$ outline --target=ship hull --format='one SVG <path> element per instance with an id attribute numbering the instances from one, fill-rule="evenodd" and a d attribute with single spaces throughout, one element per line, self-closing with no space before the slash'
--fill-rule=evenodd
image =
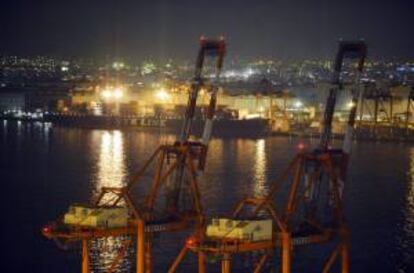
<path id="1" fill-rule="evenodd" d="M 44 120 L 58 126 L 73 127 L 97 129 L 132 129 L 154 131 L 162 130 L 164 132 L 176 134 L 180 132 L 183 121 L 182 119 L 139 118 L 104 116 L 67 115 L 46 115 Z M 218 137 L 251 137 L 256 138 L 268 135 L 270 128 L 268 119 L 247 119 L 243 120 L 229 119 L 218 119 L 214 121 L 213 130 L 213 136 Z M 195 136 L 201 136 L 204 128 L 204 120 L 198 119 L 193 121 L 192 132 Z"/>

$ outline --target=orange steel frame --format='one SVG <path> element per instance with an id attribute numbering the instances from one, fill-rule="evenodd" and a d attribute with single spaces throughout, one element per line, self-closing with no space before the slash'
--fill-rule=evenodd
<path id="1" fill-rule="evenodd" d="M 171 145 L 163 145 L 158 148 L 150 158 L 136 174 L 127 186 L 118 188 L 114 187 L 104 187 L 99 195 L 95 204 L 97 208 L 102 207 L 113 207 L 124 201 L 132 215 L 127 227 L 110 229 L 94 228 L 87 228 L 79 226 L 74 226 L 67 230 L 59 230 L 58 223 L 51 224 L 43 229 L 44 236 L 51 239 L 62 239 L 69 242 L 74 241 L 82 241 L 82 273 L 89 273 L 89 240 L 97 238 L 127 235 L 137 235 L 136 269 L 138 273 L 148 273 L 152 272 L 152 245 L 151 238 L 153 233 L 160 232 L 182 230 L 189 226 L 192 222 L 196 222 L 197 226 L 203 226 L 204 222 L 203 209 L 201 204 L 197 178 L 197 165 L 205 159 L 201 158 L 205 155 L 206 146 L 198 142 L 187 142 L 182 144 L 178 143 Z M 192 198 L 192 208 L 187 212 L 177 212 L 177 219 L 171 222 L 167 222 L 160 224 L 152 224 L 151 222 L 157 220 L 153 214 L 155 207 L 155 201 L 166 181 L 174 172 L 183 157 L 185 164 L 185 169 L 189 176 L 189 193 Z M 143 175 L 155 161 L 156 168 L 152 183 L 152 187 L 146 197 L 144 205 L 139 207 L 132 201 L 131 192 L 131 188 L 142 180 Z M 126 251 L 120 251 L 118 255 L 111 264 L 110 269 L 115 269 L 126 253 Z M 114 194 L 116 198 L 109 202 L 103 202 L 105 196 Z"/>
<path id="2" fill-rule="evenodd" d="M 195 76 L 190 95 L 183 131 L 179 141 L 172 145 L 161 145 L 125 187 L 103 187 L 95 204 L 96 208 L 115 207 L 123 200 L 132 215 L 129 220 L 127 227 L 110 229 L 94 228 L 87 228 L 80 226 L 72 226 L 68 229 L 60 230 L 59 226 L 63 221 L 59 220 L 43 228 L 42 232 L 45 237 L 57 240 L 64 240 L 68 242 L 77 241 L 82 241 L 82 273 L 89 273 L 89 240 L 96 238 L 126 235 L 137 235 L 136 272 L 141 273 L 152 273 L 152 234 L 158 232 L 182 230 L 195 222 L 197 231 L 204 225 L 204 218 L 197 178 L 197 170 L 204 170 L 207 152 L 215 110 L 217 88 L 213 85 L 209 87 L 212 91 L 210 101 L 206 127 L 201 140 L 196 142 L 188 141 L 191 133 L 191 125 L 195 108 L 198 91 L 204 83 L 202 79 L 202 70 L 205 56 L 216 56 L 216 71 L 215 80 L 217 81 L 221 72 L 223 60 L 225 53 L 225 43 L 222 37 L 218 40 L 207 40 L 203 36 L 200 40 L 200 48 L 196 64 Z M 167 179 L 174 180 L 174 173 L 187 173 L 189 195 L 191 202 L 189 210 L 183 211 L 175 204 L 173 208 L 164 212 L 169 216 L 175 216 L 174 220 L 157 219 L 155 215 L 155 205 L 163 186 L 166 186 Z M 134 204 L 131 194 L 132 187 L 140 182 L 148 169 L 155 162 L 156 168 L 150 189 L 142 205 Z M 109 272 L 113 271 L 125 255 L 127 246 L 131 242 L 127 240 L 124 244 L 110 267 Z M 116 197 L 106 202 L 104 198 L 109 194 Z M 204 263 L 204 258 L 200 254 L 200 263 Z"/>
<path id="3" fill-rule="evenodd" d="M 200 256 L 213 255 L 221 256 L 221 273 L 231 273 L 231 259 L 233 255 L 260 250 L 265 252 L 252 271 L 256 273 L 261 272 L 267 260 L 272 256 L 272 252 L 277 248 L 281 249 L 281 273 L 291 273 L 292 253 L 295 247 L 332 242 L 335 238 L 339 239 L 339 243 L 326 260 L 321 271 L 329 272 L 338 257 L 341 256 L 341 273 L 349 273 L 348 240 L 348 231 L 342 210 L 342 202 L 339 191 L 338 178 L 340 174 L 343 160 L 347 160 L 346 155 L 339 151 L 330 151 L 310 153 L 301 150 L 272 186 L 267 195 L 259 198 L 245 198 L 238 203 L 230 217 L 238 219 L 255 219 L 261 211 L 267 213 L 274 222 L 273 239 L 264 241 L 253 241 L 225 238 L 205 238 L 205 227 L 187 239 L 186 243 L 179 254 L 170 266 L 168 273 L 176 272 L 179 265 L 189 250 L 195 252 Z M 306 195 L 315 184 L 322 173 L 326 174 L 327 180 L 330 184 L 328 193 L 332 195 L 335 226 L 325 227 L 315 219 L 311 217 L 304 220 L 319 232 L 305 236 L 296 236 L 294 231 L 297 227 L 293 221 L 300 206 L 304 204 Z M 273 200 L 282 185 L 289 182 L 289 197 L 281 212 Z M 311 162 L 317 162 L 317 167 L 311 172 L 306 172 L 305 165 Z M 243 209 L 248 206 L 253 207 L 252 213 L 242 216 Z M 206 272 L 205 263 L 199 263 L 197 272 Z M 310 183 L 305 183 L 306 178 Z"/>
<path id="4" fill-rule="evenodd" d="M 304 152 L 302 148 L 288 167 L 273 184 L 268 194 L 261 198 L 246 198 L 237 205 L 232 215 L 233 218 L 244 219 L 256 219 L 260 212 L 268 213 L 274 224 L 272 240 L 254 241 L 225 238 L 226 236 L 215 238 L 207 238 L 205 234 L 205 227 L 201 227 L 192 237 L 188 238 L 185 245 L 170 267 L 169 273 L 175 272 L 188 250 L 195 252 L 200 255 L 213 254 L 221 256 L 222 273 L 227 273 L 231 272 L 231 257 L 235 254 L 260 250 L 265 252 L 254 269 L 255 273 L 259 273 L 275 248 L 281 249 L 280 265 L 282 273 L 291 273 L 292 252 L 295 247 L 325 243 L 339 239 L 336 248 L 331 252 L 322 268 L 322 272 L 330 272 L 335 261 L 341 256 L 341 273 L 349 273 L 348 232 L 342 209 L 342 192 L 345 179 L 350 152 L 349 139 L 352 135 L 356 110 L 356 104 L 351 110 L 349 118 L 345 143 L 342 150 L 333 150 L 328 147 L 332 132 L 332 121 L 335 108 L 337 93 L 341 82 L 340 77 L 344 58 L 358 59 L 356 82 L 359 81 L 359 77 L 362 72 L 367 51 L 366 44 L 362 41 L 340 41 L 334 64 L 334 71 L 331 82 L 333 85 L 329 92 L 324 115 L 324 125 L 319 148 L 311 152 Z M 314 193 L 322 190 L 330 204 L 331 212 L 329 224 L 318 219 L 315 200 L 319 201 L 319 192 L 316 197 Z M 288 184 L 288 199 L 280 210 L 276 204 L 283 204 L 284 200 L 278 203 L 274 201 L 276 193 L 280 190 L 281 184 Z M 245 206 L 253 206 L 253 211 L 245 216 L 241 215 Z M 300 208 L 304 209 L 306 216 L 299 222 L 295 222 L 301 214 Z M 199 262 L 199 272 L 205 272 L 205 265 Z M 357 99 L 358 92 L 354 92 L 353 102 Z M 306 231 L 306 226 L 311 228 Z M 320 187 L 324 183 L 325 188 Z M 302 234 L 297 232 L 302 230 Z"/>

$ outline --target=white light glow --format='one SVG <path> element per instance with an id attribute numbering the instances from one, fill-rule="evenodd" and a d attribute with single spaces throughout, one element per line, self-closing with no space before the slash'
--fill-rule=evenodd
<path id="1" fill-rule="evenodd" d="M 244 75 L 242 76 L 246 79 L 253 75 L 254 73 L 253 69 L 249 68 L 245 70 L 242 75 Z"/>
<path id="2" fill-rule="evenodd" d="M 95 193 L 98 193 L 102 187 L 122 187 L 125 183 L 126 171 L 125 167 L 124 148 L 123 137 L 122 132 L 119 131 L 109 132 L 106 131 L 101 134 L 95 133 L 96 137 L 100 137 L 102 139 L 99 139 L 100 145 L 98 160 L 97 165 L 96 189 Z M 107 198 L 113 197 L 110 194 L 105 196 Z M 107 199 L 103 201 L 109 201 Z"/>
<path id="3" fill-rule="evenodd" d="M 113 95 L 116 99 L 122 98 L 123 96 L 123 90 L 120 88 L 116 88 L 115 90 L 114 88 Z"/>
<path id="4" fill-rule="evenodd" d="M 170 98 L 170 94 L 167 93 L 165 89 L 161 89 L 156 92 L 156 96 L 161 102 L 165 102 L 169 100 Z"/>
<path id="5" fill-rule="evenodd" d="M 118 87 L 112 88 L 114 87 L 109 87 L 102 90 L 101 95 L 104 99 L 108 100 L 112 99 L 117 100 L 121 99 L 124 95 L 124 91 L 122 87 Z"/>
<path id="6" fill-rule="evenodd" d="M 112 97 L 112 92 L 109 90 L 103 90 L 101 94 L 103 98 L 108 99 Z"/>
<path id="7" fill-rule="evenodd" d="M 263 196 L 267 191 L 266 182 L 266 165 L 267 165 L 265 149 L 265 140 L 261 139 L 256 142 L 254 164 L 253 168 L 255 181 L 254 186 L 253 193 L 254 191 L 254 196 L 258 197 Z"/>
<path id="8" fill-rule="evenodd" d="M 295 102 L 294 105 L 295 108 L 300 108 L 304 105 L 303 104 L 302 102 L 298 100 L 298 101 Z"/>
<path id="9" fill-rule="evenodd" d="M 347 108 L 349 109 L 353 108 L 355 105 L 355 103 L 351 101 L 349 103 L 348 101 Z"/>

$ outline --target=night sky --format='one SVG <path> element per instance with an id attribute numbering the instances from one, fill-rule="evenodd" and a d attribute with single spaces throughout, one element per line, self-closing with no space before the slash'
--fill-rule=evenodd
<path id="1" fill-rule="evenodd" d="M 350 39 L 363 38 L 369 43 L 371 57 L 381 57 L 414 58 L 414 1 L 392 0 L 253 0 L 153 0 L 149 1 L 131 0 L 98 1 L 92 0 L 0 0 L 0 54 L 12 54 L 27 55 L 42 54 L 60 56 L 97 57 L 101 58 L 107 56 L 141 60 L 149 57 L 157 59 L 174 58 L 179 59 L 193 57 L 196 47 L 198 37 L 202 34 L 212 37 L 222 34 L 228 39 L 230 56 L 247 58 L 256 57 L 273 57 L 287 59 L 303 58 L 330 57 L 339 38 Z"/>

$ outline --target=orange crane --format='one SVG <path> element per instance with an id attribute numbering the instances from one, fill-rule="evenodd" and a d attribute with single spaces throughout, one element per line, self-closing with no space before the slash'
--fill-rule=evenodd
<path id="1" fill-rule="evenodd" d="M 250 253 L 257 253 L 260 257 L 251 272 L 258 273 L 264 270 L 267 261 L 271 260 L 276 250 L 280 251 L 280 271 L 284 273 L 292 273 L 293 251 L 297 249 L 308 249 L 318 244 L 324 244 L 327 250 L 332 244 L 336 245 L 329 252 L 324 263 L 319 270 L 324 273 L 331 272 L 336 265 L 342 273 L 349 273 L 348 230 L 343 212 L 342 193 L 343 185 L 350 153 L 350 143 L 353 132 L 357 103 L 350 110 L 347 132 L 342 149 L 331 149 L 330 144 L 332 119 L 335 108 L 336 97 L 340 86 L 340 75 L 344 58 L 358 58 L 358 64 L 356 82 L 359 82 L 359 75 L 362 71 L 366 54 L 366 47 L 365 42 L 357 42 L 340 42 L 339 49 L 335 62 L 335 67 L 324 116 L 324 128 L 319 147 L 311 151 L 307 151 L 302 143 L 298 145 L 299 151 L 288 166 L 272 184 L 268 193 L 261 197 L 251 197 L 241 200 L 236 206 L 229 218 L 213 218 L 212 223 L 188 237 L 184 246 L 171 265 L 168 272 L 172 273 L 177 271 L 179 265 L 189 251 L 204 255 L 210 255 L 221 258 L 221 273 L 230 273 L 232 257 L 237 254 Z M 355 103 L 360 98 L 359 88 L 352 90 L 352 98 Z M 205 272 L 205 265 L 199 263 L 198 272 Z M 341 257 L 340 265 L 335 262 Z M 308 271 L 318 270 L 308 268 Z"/>
<path id="2" fill-rule="evenodd" d="M 82 273 L 90 273 L 89 243 L 91 239 L 129 235 L 136 236 L 137 243 L 136 260 L 136 273 L 152 273 L 152 236 L 156 233 L 169 231 L 182 230 L 194 223 L 198 226 L 204 225 L 204 219 L 198 184 L 199 173 L 204 169 L 216 106 L 217 86 L 221 71 L 226 48 L 225 42 L 223 38 L 215 40 L 201 38 L 194 76 L 189 97 L 183 128 L 179 140 L 172 144 L 159 146 L 125 187 L 103 187 L 95 203 L 88 207 L 80 207 L 81 210 L 89 211 L 74 223 L 68 224 L 69 215 L 43 227 L 42 232 L 45 237 L 60 242 L 82 242 Z M 210 103 L 206 119 L 203 136 L 200 141 L 191 141 L 190 137 L 198 93 L 203 86 L 208 86 L 210 93 Z M 142 183 L 146 174 L 155 166 L 150 189 L 146 195 L 145 200 L 141 200 L 142 204 L 137 203 L 130 192 L 137 184 Z M 202 75 L 205 58 L 209 56 L 215 58 L 215 77 L 209 86 L 205 83 Z M 109 272 L 113 272 L 126 254 L 125 248 L 131 243 L 127 239 L 118 254 L 112 261 Z M 100 214 L 111 214 L 113 224 L 108 223 L 108 219 L 100 223 L 91 224 Z M 161 209 L 157 203 L 164 188 L 167 198 L 167 205 Z M 180 197 L 188 202 L 180 205 Z M 126 216 L 126 219 L 118 217 L 116 213 Z M 74 207 L 74 214 L 78 208 Z"/>

